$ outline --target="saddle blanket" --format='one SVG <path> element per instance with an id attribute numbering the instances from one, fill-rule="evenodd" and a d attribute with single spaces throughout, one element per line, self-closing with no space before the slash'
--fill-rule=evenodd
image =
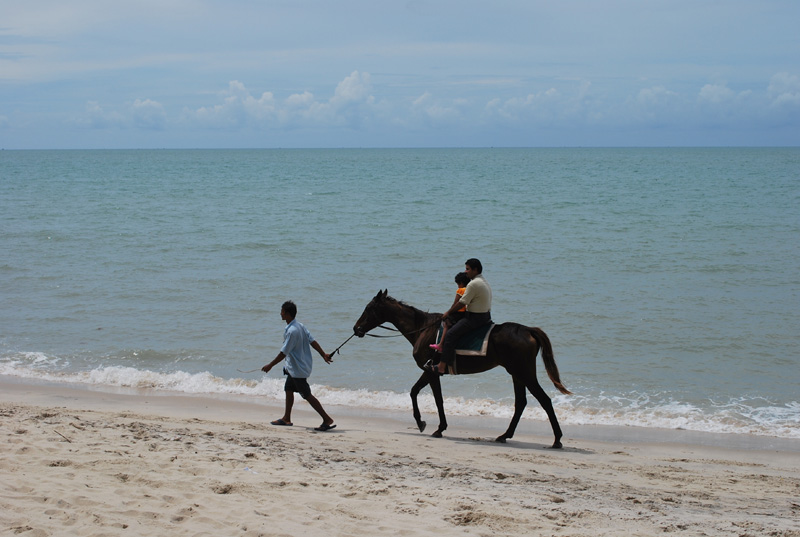
<path id="1" fill-rule="evenodd" d="M 492 330 L 495 326 L 493 322 L 474 330 L 466 334 L 459 339 L 456 344 L 456 355 L 485 356 L 487 351 L 489 338 Z M 436 343 L 441 343 L 441 337 L 442 327 L 440 325 L 436 338 Z"/>

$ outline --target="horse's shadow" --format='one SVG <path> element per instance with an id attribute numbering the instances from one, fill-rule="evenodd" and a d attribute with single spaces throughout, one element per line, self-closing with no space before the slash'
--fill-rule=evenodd
<path id="1" fill-rule="evenodd" d="M 487 446 L 487 448 L 500 449 L 505 450 L 510 449 L 524 451 L 544 451 L 550 454 L 570 454 L 589 455 L 597 453 L 593 450 L 584 448 L 565 446 L 558 449 L 554 449 L 545 442 L 540 443 L 516 440 L 504 443 L 498 442 L 493 438 L 489 437 L 471 437 L 451 436 L 450 435 L 440 438 L 434 438 L 430 437 L 430 440 L 439 442 L 443 440 L 460 444 L 471 445 L 479 444 Z M 421 433 L 411 430 L 408 432 L 399 432 L 395 434 L 419 437 Z"/>

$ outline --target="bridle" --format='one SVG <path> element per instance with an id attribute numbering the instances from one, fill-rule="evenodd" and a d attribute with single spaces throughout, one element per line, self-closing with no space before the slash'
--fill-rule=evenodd
<path id="1" fill-rule="evenodd" d="M 418 329 L 407 332 L 403 332 L 396 328 L 389 327 L 382 324 L 378 325 L 371 329 L 377 328 L 398 333 L 389 335 L 370 334 L 366 330 L 363 335 L 375 338 L 384 338 L 405 337 L 420 333 L 431 327 L 439 324 L 442 320 L 437 320 L 426 325 Z M 355 333 L 330 354 L 332 355 L 336 353 L 340 348 L 356 335 Z"/>
<path id="2" fill-rule="evenodd" d="M 431 327 L 441 323 L 441 321 L 436 321 L 415 330 L 408 332 L 402 332 L 398 329 L 381 325 L 376 326 L 375 328 L 380 328 L 385 330 L 390 331 L 398 332 L 398 334 L 388 335 L 379 335 L 366 333 L 363 335 L 376 338 L 388 338 L 406 336 L 420 333 Z"/>
<path id="3" fill-rule="evenodd" d="M 375 338 L 385 338 L 402 337 L 406 334 L 395 328 L 382 325 L 374 327 L 389 331 L 398 332 L 397 334 L 387 335 L 383 335 L 366 333 L 363 335 Z M 410 334 L 408 335 L 418 332 L 422 330 L 415 331 L 407 333 Z"/>

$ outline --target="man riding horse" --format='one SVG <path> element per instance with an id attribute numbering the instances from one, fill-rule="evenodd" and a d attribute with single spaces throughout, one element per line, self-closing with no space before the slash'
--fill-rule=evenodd
<path id="1" fill-rule="evenodd" d="M 446 373 L 446 367 L 451 367 L 454 363 L 456 351 L 456 344 L 461 337 L 471 331 L 491 323 L 491 307 L 492 293 L 491 288 L 482 274 L 482 264 L 477 258 L 470 258 L 465 263 L 465 271 L 470 280 L 462 297 L 448 311 L 443 314 L 442 321 L 466 305 L 466 315 L 448 330 L 442 343 L 442 356 L 437 365 L 433 364 L 431 369 L 441 375 Z"/>

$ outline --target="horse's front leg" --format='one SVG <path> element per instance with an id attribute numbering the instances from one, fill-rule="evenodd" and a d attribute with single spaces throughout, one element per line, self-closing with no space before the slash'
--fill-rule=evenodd
<path id="1" fill-rule="evenodd" d="M 423 373 L 419 379 L 411 389 L 410 394 L 412 402 L 413 411 L 413 415 L 420 432 L 424 431 L 426 427 L 426 422 L 421 419 L 421 415 L 418 404 L 418 395 L 422 389 L 424 389 L 429 383 L 429 376 L 427 373 Z"/>
<path id="2" fill-rule="evenodd" d="M 425 374 L 428 378 L 437 408 L 439 417 L 439 428 L 431 435 L 436 438 L 441 438 L 443 433 L 447 428 L 447 423 L 445 415 L 440 377 L 434 373 L 427 373 Z"/>

